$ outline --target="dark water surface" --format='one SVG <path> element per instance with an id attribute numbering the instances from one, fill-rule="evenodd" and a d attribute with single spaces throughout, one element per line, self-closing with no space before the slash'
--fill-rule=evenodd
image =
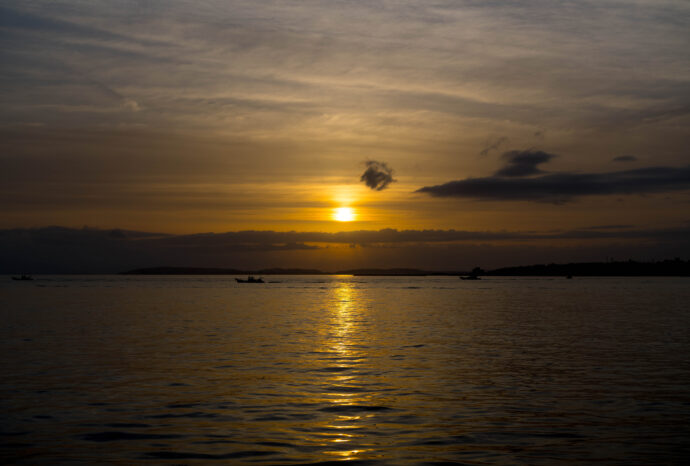
<path id="1" fill-rule="evenodd" d="M 270 283 L 241 285 L 226 277 L 49 276 L 30 282 L 14 282 L 3 276 L 0 285 L 0 462 L 27 464 L 324 464 L 349 459 L 351 464 L 675 464 L 690 454 L 690 282 L 687 278 L 493 278 L 472 282 L 450 277 L 412 277 L 287 276 L 265 277 Z"/>

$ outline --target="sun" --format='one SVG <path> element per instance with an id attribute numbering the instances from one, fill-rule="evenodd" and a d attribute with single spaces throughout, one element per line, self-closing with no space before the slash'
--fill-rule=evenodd
<path id="1" fill-rule="evenodd" d="M 349 222 L 355 220 L 355 214 L 353 209 L 349 207 L 340 207 L 335 209 L 334 210 L 333 215 L 333 219 L 337 221 L 344 222 Z"/>

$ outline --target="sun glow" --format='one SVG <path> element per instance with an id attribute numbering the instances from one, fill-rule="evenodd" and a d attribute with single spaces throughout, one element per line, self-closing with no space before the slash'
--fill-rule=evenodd
<path id="1" fill-rule="evenodd" d="M 349 222 L 355 220 L 355 214 L 353 209 L 349 207 L 341 207 L 335 209 L 333 213 L 333 219 L 337 221 L 344 222 Z"/>

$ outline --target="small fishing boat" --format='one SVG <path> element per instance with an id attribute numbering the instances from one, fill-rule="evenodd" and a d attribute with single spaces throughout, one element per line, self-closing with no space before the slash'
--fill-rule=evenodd
<path id="1" fill-rule="evenodd" d="M 484 269 L 483 271 L 480 267 L 476 267 L 466 276 L 461 276 L 460 279 L 463 280 L 480 280 L 480 276 L 478 275 L 484 274 Z"/>
<path id="2" fill-rule="evenodd" d="M 24 281 L 33 280 L 33 278 L 29 275 L 24 275 L 24 274 L 18 277 L 14 276 L 11 278 L 14 280 L 20 281 Z"/>
<path id="3" fill-rule="evenodd" d="M 237 283 L 265 283 L 263 279 L 261 278 L 256 278 L 252 276 L 248 276 L 247 280 L 238 278 L 235 279 Z"/>

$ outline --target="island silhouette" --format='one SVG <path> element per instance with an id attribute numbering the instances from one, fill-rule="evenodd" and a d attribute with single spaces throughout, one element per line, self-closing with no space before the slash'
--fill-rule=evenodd
<path id="1" fill-rule="evenodd" d="M 494 276 L 560 276 L 564 277 L 591 276 L 690 276 L 690 262 L 677 258 L 672 260 L 641 262 L 631 260 L 623 261 L 593 262 L 559 264 L 555 263 L 508 267 L 485 271 L 477 266 L 471 271 L 462 270 L 450 271 L 434 271 L 411 268 L 367 268 L 330 271 L 323 271 L 316 269 L 288 268 L 272 268 L 253 270 L 222 268 L 168 266 L 141 268 L 120 273 L 128 275 L 344 275 L 367 276 Z"/>

